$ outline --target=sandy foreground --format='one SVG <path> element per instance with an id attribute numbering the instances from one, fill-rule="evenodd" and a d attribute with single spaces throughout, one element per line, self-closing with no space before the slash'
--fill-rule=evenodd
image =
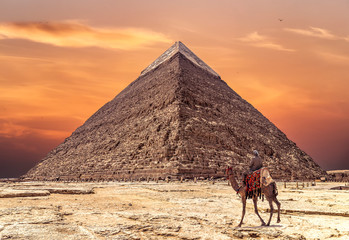
<path id="1" fill-rule="evenodd" d="M 349 239 L 349 190 L 329 190 L 329 188 L 340 185 L 344 183 L 318 183 L 314 186 L 297 189 L 289 184 L 285 190 L 283 183 L 278 183 L 279 193 L 278 198 L 282 205 L 281 222 L 277 224 L 275 213 L 270 227 L 260 226 L 260 222 L 254 212 L 252 200 L 248 200 L 247 209 L 243 227 L 237 228 L 241 215 L 241 200 L 226 182 L 206 182 L 164 183 L 147 182 L 73 183 L 55 183 L 29 182 L 25 183 L 0 183 L 0 239 L 145 239 Z M 259 210 L 263 219 L 267 222 L 269 215 L 267 201 L 259 201 Z"/>

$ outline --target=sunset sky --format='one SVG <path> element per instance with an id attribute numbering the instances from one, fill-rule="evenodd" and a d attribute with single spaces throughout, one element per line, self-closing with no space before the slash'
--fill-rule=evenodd
<path id="1" fill-rule="evenodd" d="M 176 41 L 181 41 L 218 73 L 229 86 L 270 120 L 324 169 L 349 169 L 349 1 L 298 0 L 242 1 L 222 0 L 218 1 L 196 0 L 167 1 L 161 0 L 154 1 L 134 0 L 123 1 L 113 0 L 62 0 L 58 1 L 36 0 L 0 0 L 0 177 L 16 177 L 24 173 L 67 137 L 104 104 L 114 98 L 118 93 L 139 76 L 140 72 Z"/>

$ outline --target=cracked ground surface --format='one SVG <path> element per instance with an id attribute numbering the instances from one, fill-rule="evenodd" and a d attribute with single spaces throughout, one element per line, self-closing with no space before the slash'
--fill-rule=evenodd
<path id="1" fill-rule="evenodd" d="M 341 185 L 330 183 L 318 183 L 316 187 L 306 187 L 299 189 L 289 187 L 285 189 L 282 183 L 278 184 L 279 192 L 278 198 L 282 205 L 281 223 L 276 223 L 276 213 L 269 227 L 260 226 L 260 222 L 254 212 L 252 200 L 248 200 L 245 219 L 242 228 L 237 228 L 241 215 L 241 200 L 226 182 L 217 182 L 213 185 L 209 182 L 187 182 L 183 183 L 175 182 L 168 183 L 160 182 L 141 183 L 137 182 L 83 183 L 1 183 L 0 188 L 0 198 L 3 192 L 7 193 L 0 200 L 0 239 L 134 239 L 349 239 L 349 191 L 337 190 L 329 190 L 330 187 Z M 50 194 L 24 197 L 19 194 L 7 194 L 21 190 L 27 192 L 44 191 L 50 191 Z M 259 200 L 258 205 L 262 218 L 267 221 L 269 216 L 267 202 Z M 71 194 L 80 192 L 85 194 Z M 52 189 L 61 189 L 53 192 Z"/>

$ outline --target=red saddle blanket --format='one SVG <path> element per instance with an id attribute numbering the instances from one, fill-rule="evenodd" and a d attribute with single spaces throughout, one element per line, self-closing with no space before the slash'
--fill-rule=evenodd
<path id="1" fill-rule="evenodd" d="M 260 183 L 261 169 L 259 169 L 250 174 L 249 174 L 246 176 L 244 181 L 246 185 L 247 197 L 247 198 L 251 198 L 255 195 L 261 197 L 261 187 Z"/>

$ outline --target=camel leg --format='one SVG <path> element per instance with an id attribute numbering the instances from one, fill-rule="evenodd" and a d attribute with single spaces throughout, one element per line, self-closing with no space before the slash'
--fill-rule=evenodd
<path id="1" fill-rule="evenodd" d="M 272 199 L 268 198 L 267 200 L 268 200 L 270 207 L 270 216 L 268 221 L 267 226 L 269 226 L 272 218 L 274 208 L 273 207 Z"/>
<path id="2" fill-rule="evenodd" d="M 277 223 L 280 223 L 281 222 L 280 217 L 280 209 L 281 205 L 279 201 L 277 200 L 276 195 L 273 199 L 274 202 L 276 203 L 278 210 Z"/>
<path id="3" fill-rule="evenodd" d="M 242 227 L 240 226 L 242 225 L 245 213 L 246 205 L 246 196 L 243 196 L 242 199 L 243 208 L 242 209 L 242 217 L 240 222 L 238 226 L 238 227 Z"/>
<path id="4" fill-rule="evenodd" d="M 253 199 L 254 206 L 255 212 L 259 218 L 262 224 L 260 225 L 265 226 L 265 222 L 264 221 L 259 214 L 258 211 L 257 205 L 258 197 L 254 196 Z"/>

